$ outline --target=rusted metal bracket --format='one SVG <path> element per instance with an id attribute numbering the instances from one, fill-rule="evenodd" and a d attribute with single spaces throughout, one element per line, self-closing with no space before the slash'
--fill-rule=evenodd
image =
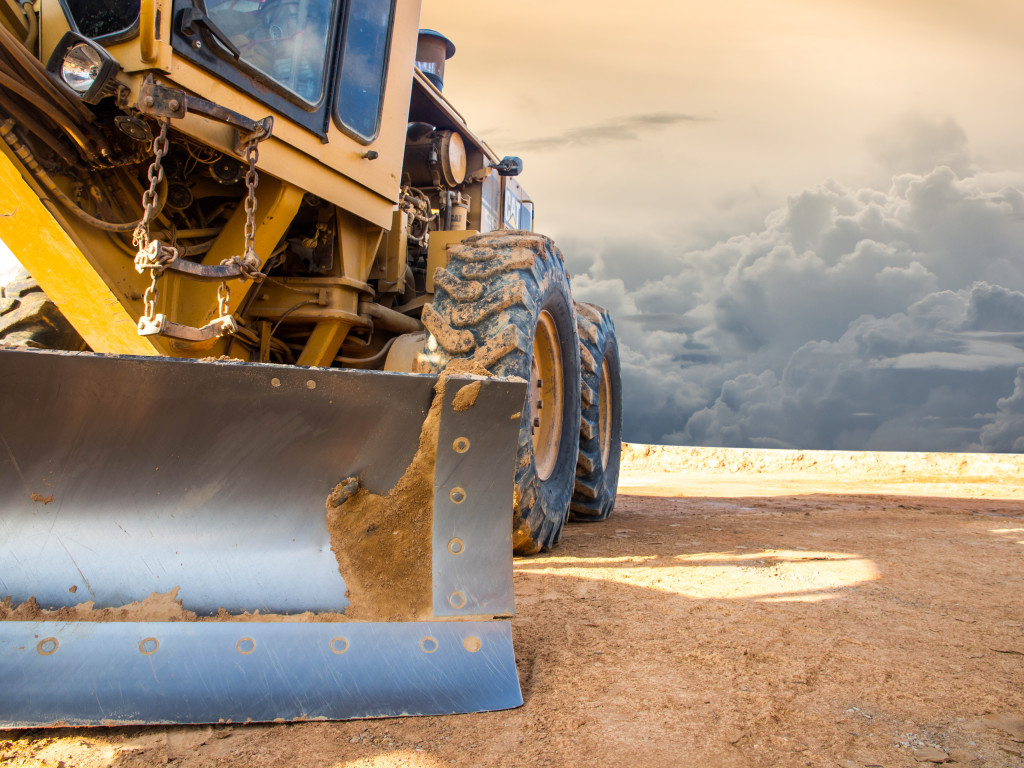
<path id="1" fill-rule="evenodd" d="M 218 265 L 201 265 L 177 257 L 177 250 L 154 239 L 144 248 L 140 249 L 135 261 L 137 271 L 142 274 L 151 269 L 153 276 L 153 284 L 146 294 L 146 310 L 138 322 L 138 335 L 143 336 L 162 336 L 186 342 L 206 342 L 237 332 L 238 327 L 228 308 L 228 289 L 225 281 L 232 279 L 248 279 L 263 278 L 257 268 L 240 258 L 235 257 Z M 201 328 L 176 323 L 168 319 L 165 314 L 155 314 L 156 280 L 165 270 L 175 271 L 197 280 L 219 282 L 218 297 L 220 315 Z"/>
<path id="2" fill-rule="evenodd" d="M 241 154 L 246 146 L 253 142 L 259 142 L 271 137 L 274 117 L 268 116 L 258 121 L 202 98 L 188 94 L 184 90 L 157 84 L 149 74 L 140 88 L 136 106 L 140 113 L 150 117 L 159 118 L 181 119 L 190 112 L 233 127 L 236 132 L 234 152 Z"/>
<path id="3" fill-rule="evenodd" d="M 139 321 L 138 332 L 140 336 L 156 335 L 183 341 L 194 342 L 211 341 L 223 336 L 237 332 L 237 325 L 232 316 L 228 315 L 216 318 L 201 328 L 176 323 L 170 320 L 163 314 L 158 314 L 152 318 L 142 317 Z"/>
<path id="4" fill-rule="evenodd" d="M 239 256 L 218 265 L 206 265 L 186 260 L 176 256 L 167 260 L 155 261 L 147 260 L 148 252 L 144 251 L 136 259 L 136 270 L 141 274 L 148 269 L 157 269 L 161 273 L 165 271 L 177 272 L 198 281 L 221 282 L 237 279 L 263 279 L 257 264 L 246 264 Z M 157 244 L 157 248 L 152 250 L 162 250 L 176 253 L 176 250 L 168 247 L 160 248 L 163 244 L 159 241 L 151 241 Z"/>

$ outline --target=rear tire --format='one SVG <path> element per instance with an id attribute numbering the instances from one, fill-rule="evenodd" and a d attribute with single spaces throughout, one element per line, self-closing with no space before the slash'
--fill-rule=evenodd
<path id="1" fill-rule="evenodd" d="M 88 349 L 81 337 L 42 290 L 38 283 L 24 270 L 17 275 L 16 279 L 0 290 L 0 344 L 45 349 L 78 351 Z"/>
<path id="2" fill-rule="evenodd" d="M 603 521 L 611 515 L 616 498 L 621 456 L 621 432 L 622 410 L 620 361 L 614 325 L 608 312 L 599 306 L 583 303 L 576 303 L 581 350 L 582 390 L 582 407 L 575 489 L 570 507 L 572 521 Z"/>
<path id="3" fill-rule="evenodd" d="M 517 376 L 529 382 L 528 398 L 522 410 L 513 499 L 513 550 L 518 555 L 532 554 L 552 547 L 559 541 L 574 487 L 580 415 L 580 362 L 575 310 L 562 257 L 550 239 L 527 231 L 504 231 L 475 236 L 448 248 L 448 267 L 436 270 L 434 302 L 424 308 L 422 319 L 429 333 L 424 353 L 428 369 L 437 372 L 454 360 L 465 360 L 464 366 L 499 376 Z"/>

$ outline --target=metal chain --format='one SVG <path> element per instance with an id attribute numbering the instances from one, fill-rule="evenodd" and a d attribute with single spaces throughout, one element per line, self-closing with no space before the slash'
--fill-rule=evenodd
<path id="1" fill-rule="evenodd" d="M 154 154 L 154 159 L 148 170 L 148 175 L 150 186 L 142 195 L 143 216 L 133 233 L 133 244 L 142 252 L 149 244 L 149 227 L 156 209 L 157 190 L 164 177 L 164 170 L 162 166 L 162 160 L 169 150 L 170 145 L 167 135 L 170 120 L 165 118 L 161 123 L 160 132 L 158 136 L 154 138 L 152 146 Z"/>
<path id="2" fill-rule="evenodd" d="M 260 280 L 265 276 L 260 272 L 261 263 L 255 249 L 255 214 L 257 206 L 256 191 L 258 184 L 258 174 L 256 168 L 259 156 L 258 141 L 253 140 L 246 145 L 245 156 L 248 166 L 245 179 L 247 188 L 247 194 L 244 204 L 245 215 L 243 254 L 241 258 L 233 257 L 224 263 L 236 262 L 245 278 Z M 220 318 L 229 317 L 230 288 L 225 280 L 218 286 L 218 299 Z"/>
<path id="3" fill-rule="evenodd" d="M 171 148 L 168 138 L 169 120 L 164 118 L 160 124 L 160 132 L 152 143 L 154 158 L 148 170 L 149 187 L 142 195 L 143 215 L 133 234 L 133 243 L 138 250 L 135 261 L 137 272 L 150 271 L 151 281 L 143 296 L 144 313 L 140 321 L 140 331 L 155 326 L 159 332 L 156 310 L 157 281 L 169 263 L 179 256 L 176 247 L 150 239 L 150 227 L 157 211 L 157 191 L 164 179 L 163 159 Z M 258 184 L 257 164 L 258 160 L 258 140 L 253 140 L 245 147 L 245 158 L 247 162 L 245 211 L 244 246 L 242 258 L 233 257 L 224 263 L 237 263 L 243 276 L 258 281 L 265 277 L 260 271 L 261 263 L 255 249 L 255 215 L 257 206 L 256 191 Z M 218 319 L 222 327 L 221 334 L 236 332 L 237 328 L 230 311 L 230 289 L 227 281 L 222 281 L 217 290 Z"/>
<path id="4" fill-rule="evenodd" d="M 248 166 L 246 181 L 248 192 L 245 204 L 246 220 L 244 232 L 244 240 L 243 259 L 247 261 L 251 259 L 255 261 L 254 268 L 259 269 L 259 261 L 255 249 L 255 214 L 257 205 L 256 196 L 256 189 L 258 185 L 258 177 L 256 166 L 259 155 L 257 141 L 252 141 L 246 146 L 245 155 Z"/>
<path id="5" fill-rule="evenodd" d="M 138 250 L 135 261 L 137 270 L 141 273 L 146 269 L 150 270 L 151 279 L 143 297 L 144 310 L 140 325 L 156 319 L 157 281 L 163 271 L 162 265 L 176 256 L 176 250 L 162 248 L 158 241 L 150 242 L 150 225 L 155 214 L 158 188 L 165 178 L 162 160 L 169 151 L 170 145 L 167 136 L 169 125 L 169 119 L 163 119 L 161 123 L 159 135 L 154 138 L 152 146 L 154 158 L 148 170 L 149 188 L 143 192 L 142 199 L 143 215 L 133 234 L 133 243 Z"/>

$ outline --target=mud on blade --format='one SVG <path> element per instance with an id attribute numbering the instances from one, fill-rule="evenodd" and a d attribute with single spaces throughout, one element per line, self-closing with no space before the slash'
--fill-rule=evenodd
<path id="1" fill-rule="evenodd" d="M 0 698 L 0 727 L 111 722 L 201 722 L 422 714 L 500 708 L 521 704 L 507 621 L 487 620 L 512 614 L 510 491 L 523 383 L 451 377 L 437 387 L 437 377 L 268 365 L 0 350 L 0 600 L 0 674 L 10 694 Z"/>

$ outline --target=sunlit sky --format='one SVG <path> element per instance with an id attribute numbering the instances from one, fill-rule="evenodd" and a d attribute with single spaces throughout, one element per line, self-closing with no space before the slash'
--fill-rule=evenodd
<path id="1" fill-rule="evenodd" d="M 578 298 L 606 305 L 614 316 L 624 359 L 624 438 L 640 442 L 804 448 L 1024 451 L 1024 32 L 1024 4 L 1016 0 L 744 0 L 608 3 L 577 0 L 523 0 L 519 2 L 424 0 L 421 26 L 445 33 L 458 50 L 447 66 L 445 93 L 497 155 L 516 154 L 525 160 L 522 181 L 536 203 L 536 227 L 562 246 Z"/>
<path id="2" fill-rule="evenodd" d="M 741 224 L 755 223 L 789 195 L 831 177 L 850 185 L 887 182 L 893 170 L 878 161 L 910 117 L 937 120 L 952 118 L 968 136 L 973 156 L 992 171 L 1024 167 L 1021 119 L 1024 108 L 1024 3 L 995 0 L 720 0 L 714 3 L 635 0 L 629 4 L 530 0 L 513 5 L 424 0 L 421 25 L 445 32 L 458 48 L 447 69 L 446 93 L 499 154 L 520 153 L 525 161 L 524 183 L 536 198 L 539 224 L 552 235 L 629 237 L 657 234 L 689 247 L 705 230 L 727 225 L 731 211 Z M 679 123 L 648 128 L 636 121 L 655 115 L 679 116 Z M 632 140 L 601 140 L 601 128 L 619 124 Z"/>

